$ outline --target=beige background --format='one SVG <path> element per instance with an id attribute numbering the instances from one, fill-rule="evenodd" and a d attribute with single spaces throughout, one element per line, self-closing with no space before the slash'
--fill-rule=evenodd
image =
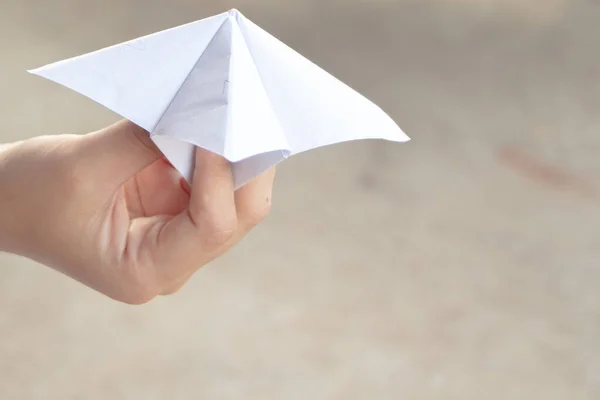
<path id="1" fill-rule="evenodd" d="M 181 293 L 137 308 L 115 303 L 44 267 L 6 255 L 0 255 L 0 398 L 5 399 L 534 399 L 600 399 L 600 169 L 600 3 L 589 0 L 314 0 L 308 1 L 0 0 L 0 140 L 9 141 L 45 133 L 90 131 L 117 118 L 89 100 L 26 73 L 26 69 L 235 8 L 383 106 L 414 140 L 408 144 L 359 142 L 322 149 L 290 159 L 279 167 L 272 214 L 238 248 L 198 273 Z"/>

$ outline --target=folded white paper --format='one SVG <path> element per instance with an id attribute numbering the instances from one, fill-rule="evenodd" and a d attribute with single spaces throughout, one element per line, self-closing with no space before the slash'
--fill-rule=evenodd
<path id="1" fill-rule="evenodd" d="M 29 71 L 78 92 L 147 130 L 158 147 L 179 172 L 190 182 L 193 173 L 195 145 L 216 153 L 231 161 L 235 187 L 239 188 L 261 173 L 292 155 L 327 145 L 361 139 L 382 139 L 398 142 L 410 140 L 389 116 L 376 105 L 253 23 L 235 9 L 225 13 L 183 25 Z"/>

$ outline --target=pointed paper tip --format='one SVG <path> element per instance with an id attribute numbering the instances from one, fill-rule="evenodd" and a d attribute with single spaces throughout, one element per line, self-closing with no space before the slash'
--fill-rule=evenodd
<path id="1" fill-rule="evenodd" d="M 28 69 L 25 71 L 28 73 L 35 76 L 44 77 L 46 76 L 45 73 L 46 72 L 44 67 L 42 66 L 43 67 L 39 67 Z"/>
<path id="2" fill-rule="evenodd" d="M 28 69 L 27 68 L 26 72 L 34 76 L 42 77 L 46 77 L 44 75 L 44 68 L 42 67 L 36 67 L 38 68 Z"/>
<path id="3" fill-rule="evenodd" d="M 44 66 L 40 66 L 33 68 L 27 69 L 26 72 L 30 74 L 40 76 L 44 76 L 45 72 L 47 71 L 47 67 L 54 65 L 58 63 L 51 63 L 53 64 L 48 64 Z"/>
<path id="4" fill-rule="evenodd" d="M 234 18 L 232 19 L 238 20 L 243 17 L 243 15 L 238 9 L 234 8 L 233 8 L 227 12 L 230 18 Z"/>

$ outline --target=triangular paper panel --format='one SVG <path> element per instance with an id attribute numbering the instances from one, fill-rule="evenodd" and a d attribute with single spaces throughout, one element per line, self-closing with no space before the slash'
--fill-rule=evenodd
<path id="1" fill-rule="evenodd" d="M 157 123 L 219 28 L 227 17 L 226 13 L 149 35 L 87 54 L 54 63 L 28 71 L 60 84 L 93 100 L 149 131 L 153 131 Z"/>
<path id="2" fill-rule="evenodd" d="M 237 189 L 261 173 L 291 155 L 326 145 L 361 139 L 382 139 L 401 142 L 410 140 L 386 113 L 370 101 L 308 60 L 250 21 L 235 9 L 222 14 L 38 69 L 33 72 L 70 88 L 98 102 L 147 130 L 158 147 L 187 180 L 191 182 L 195 146 L 203 147 L 232 161 L 234 184 Z"/>
<path id="3" fill-rule="evenodd" d="M 292 155 L 319 147 L 346 141 L 365 139 L 383 139 L 399 142 L 404 142 L 410 140 L 391 118 L 379 107 L 353 89 L 307 59 L 240 14 L 238 20 L 273 107 L 285 132 L 292 151 Z"/>

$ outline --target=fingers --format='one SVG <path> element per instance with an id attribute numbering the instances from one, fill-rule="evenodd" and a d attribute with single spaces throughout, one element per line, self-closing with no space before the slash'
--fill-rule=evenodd
<path id="1" fill-rule="evenodd" d="M 77 148 L 78 156 L 86 166 L 93 169 L 95 176 L 105 177 L 106 181 L 117 187 L 124 183 L 134 175 L 161 157 L 161 153 L 154 144 L 145 130 L 127 120 L 123 120 L 101 130 L 80 137 L 79 147 Z"/>
<path id="2" fill-rule="evenodd" d="M 157 254 L 156 264 L 158 269 L 157 275 L 162 284 L 164 289 L 170 286 L 191 274 L 199 268 L 220 255 L 225 251 L 224 247 L 237 230 L 237 220 L 233 182 L 230 164 L 223 158 L 208 151 L 199 148 L 196 152 L 196 159 L 189 206 L 186 210 L 167 223 L 161 230 L 156 240 Z"/>
<path id="3" fill-rule="evenodd" d="M 196 160 L 192 186 L 189 210 L 188 216 L 198 238 L 208 247 L 215 244 L 222 245 L 237 230 L 237 218 L 232 173 L 230 163 L 222 157 L 203 149 L 198 148 L 196 155 Z"/>
<path id="4" fill-rule="evenodd" d="M 222 158 L 204 150 L 199 150 L 196 162 L 196 170 L 193 180 L 189 214 L 190 224 L 195 231 L 193 244 L 196 248 L 194 261 L 187 265 L 175 275 L 171 275 L 167 280 L 168 284 L 164 287 L 163 294 L 171 294 L 179 290 L 201 266 L 213 260 L 228 250 L 242 239 L 246 234 L 266 217 L 270 209 L 273 183 L 275 174 L 274 168 L 262 174 L 236 192 L 233 191 L 233 182 L 229 163 Z"/>

